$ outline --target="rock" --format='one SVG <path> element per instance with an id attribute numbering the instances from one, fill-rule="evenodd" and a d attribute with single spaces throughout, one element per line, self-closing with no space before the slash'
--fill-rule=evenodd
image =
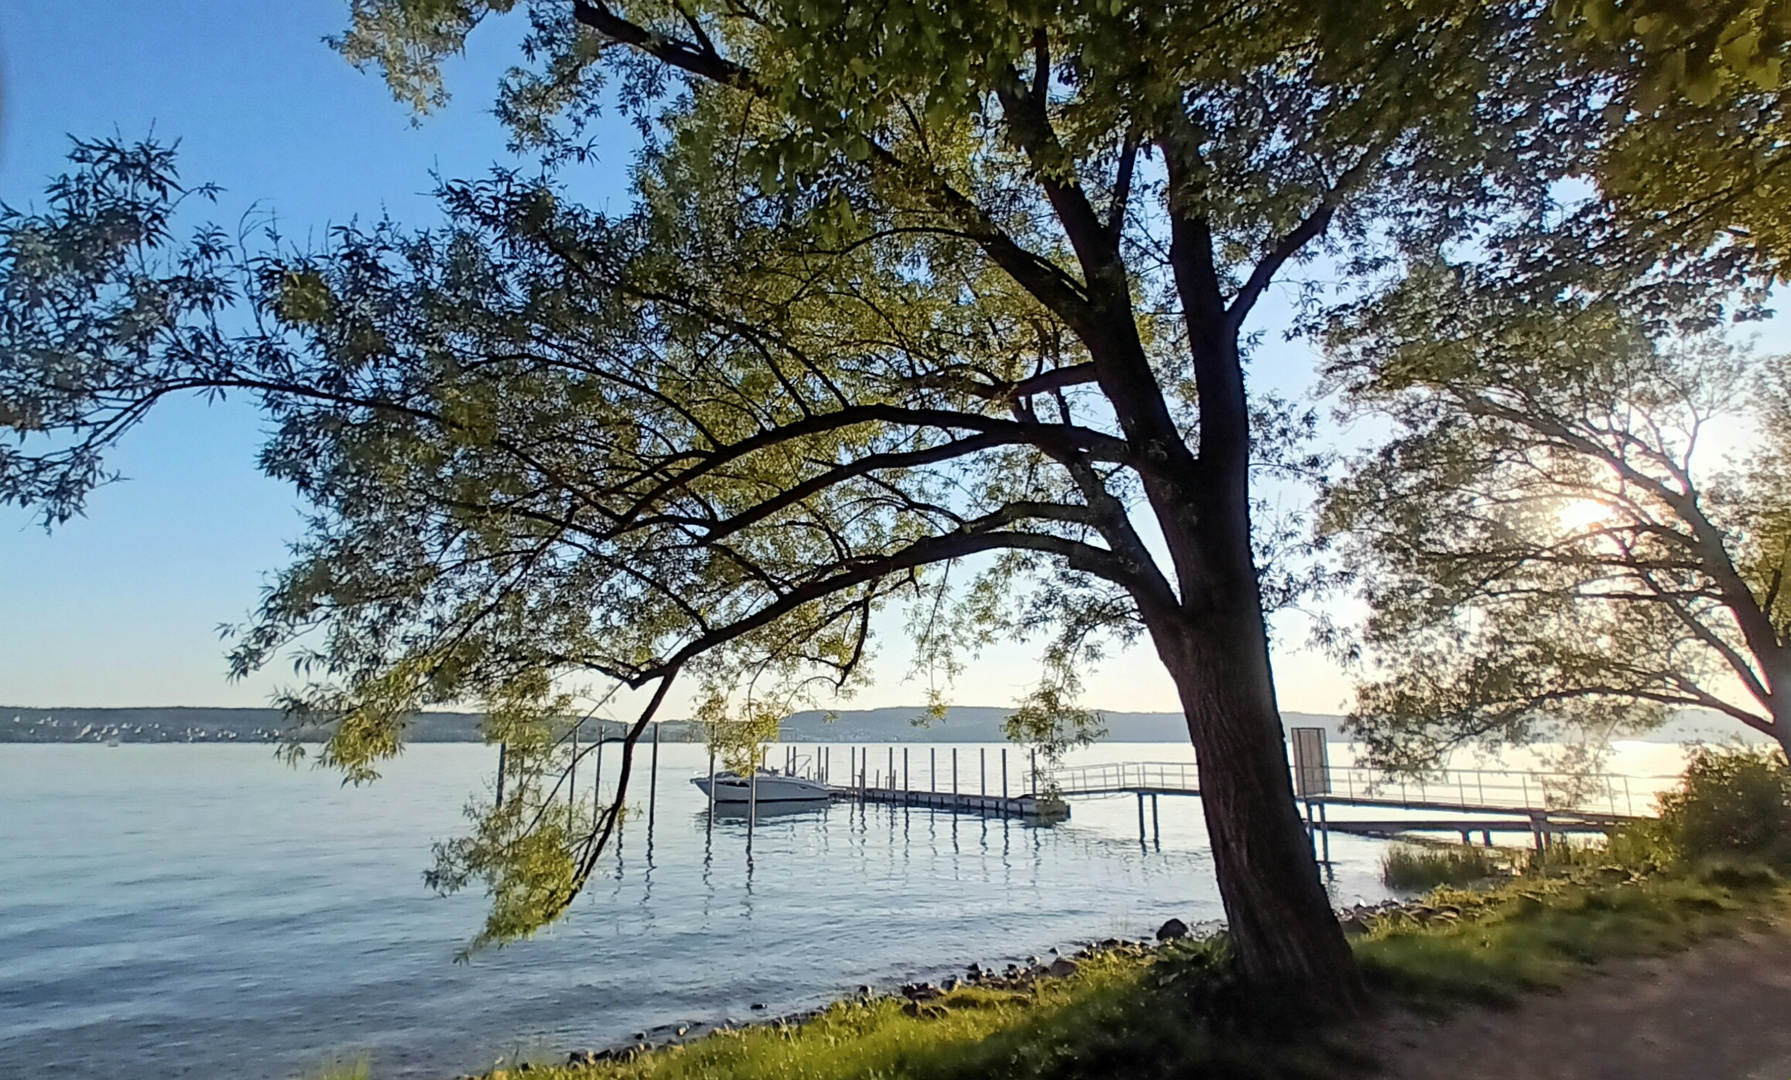
<path id="1" fill-rule="evenodd" d="M 943 1006 L 912 1001 L 908 1001 L 903 1005 L 902 1010 L 905 1014 L 914 1017 L 931 1019 L 944 1017 L 949 1013 Z"/>
<path id="2" fill-rule="evenodd" d="M 868 985 L 860 985 L 857 990 L 857 995 L 861 997 L 870 997 L 873 992 L 872 987 Z"/>
<path id="3" fill-rule="evenodd" d="M 755 1002 L 750 1005 L 751 1010 L 763 1010 L 767 1008 L 766 1003 L 760 1002 Z"/>
<path id="4" fill-rule="evenodd" d="M 954 991 L 960 988 L 963 984 L 961 980 L 954 976 L 945 981 L 943 988 L 946 992 Z"/>
<path id="5" fill-rule="evenodd" d="M 675 1030 L 675 1035 L 680 1037 L 685 1036 L 690 1029 L 688 1025 L 678 1025 Z"/>
<path id="6" fill-rule="evenodd" d="M 1188 937 L 1189 930 L 1186 924 L 1178 918 L 1172 917 L 1159 928 L 1156 934 L 1157 941 L 1168 941 Z"/>
<path id="7" fill-rule="evenodd" d="M 1064 978 L 1075 975 L 1079 970 L 1079 965 L 1074 961 L 1067 958 L 1059 957 L 1044 969 L 1044 975 L 1055 978 Z"/>
<path id="8" fill-rule="evenodd" d="M 1107 938 L 1098 943 L 1099 949 L 1114 949 L 1119 947 L 1124 943 L 1116 938 Z"/>
<path id="9" fill-rule="evenodd" d="M 567 1064 L 572 1066 L 583 1065 L 591 1064 L 591 1052 L 584 1050 L 575 1050 L 570 1053 L 567 1060 Z"/>
<path id="10" fill-rule="evenodd" d="M 1360 936 L 1369 932 L 1369 927 L 1366 921 L 1359 915 L 1351 914 L 1340 920 L 1340 926 L 1346 937 Z"/>
<path id="11" fill-rule="evenodd" d="M 646 1040 L 647 1036 L 647 1032 L 643 1031 L 635 1032 L 632 1038 L 636 1041 Z"/>

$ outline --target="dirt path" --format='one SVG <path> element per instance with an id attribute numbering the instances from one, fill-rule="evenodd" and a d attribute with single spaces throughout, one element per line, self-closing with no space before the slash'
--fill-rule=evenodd
<path id="1" fill-rule="evenodd" d="M 1784 925 L 1704 942 L 1683 953 L 1660 958 L 1608 962 L 1559 993 L 1532 995 L 1512 1010 L 1474 1009 L 1440 1022 L 1409 1016 L 1395 1018 L 1377 1037 L 1372 1051 L 1383 1063 L 1382 1080 L 1791 1080 L 1791 926 Z"/>

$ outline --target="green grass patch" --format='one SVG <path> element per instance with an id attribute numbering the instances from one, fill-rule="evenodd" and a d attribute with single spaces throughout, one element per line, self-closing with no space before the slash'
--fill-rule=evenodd
<path id="1" fill-rule="evenodd" d="M 688 1044 L 660 1048 L 626 1061 L 530 1070 L 527 1077 L 557 1080 L 845 1080 L 864 1077 L 944 1080 L 1070 1080 L 1105 1078 L 1211 1077 L 1217 1080 L 1315 1080 L 1336 1075 L 1339 1053 L 1314 1044 L 1258 1041 L 1240 1029 L 1234 1010 L 1212 1007 L 1217 973 L 1225 969 L 1214 942 L 1169 947 L 1156 952 L 1114 951 L 1082 958 L 1080 973 L 1065 979 L 1042 979 L 1023 989 L 963 988 L 915 1006 L 893 997 L 836 1003 L 817 1017 L 799 1025 L 764 1025 L 713 1034 Z"/>
<path id="2" fill-rule="evenodd" d="M 1435 1006 L 1455 1001 L 1508 1002 L 1524 992 L 1557 987 L 1586 966 L 1607 958 L 1659 954 L 1679 950 L 1708 934 L 1732 931 L 1760 913 L 1782 909 L 1783 881 L 1776 872 L 1760 864 L 1716 863 L 1693 869 L 1647 874 L 1616 864 L 1529 875 L 1486 889 L 1439 888 L 1408 910 L 1376 921 L 1373 931 L 1356 941 L 1356 953 L 1372 986 L 1414 1005 Z"/>

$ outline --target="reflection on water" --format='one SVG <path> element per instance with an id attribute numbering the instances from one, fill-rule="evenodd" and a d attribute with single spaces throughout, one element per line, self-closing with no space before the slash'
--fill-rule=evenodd
<path id="1" fill-rule="evenodd" d="M 741 814 L 707 814 L 703 794 L 685 781 L 708 766 L 700 746 L 663 745 L 655 813 L 634 817 L 571 917 L 534 940 L 451 962 L 484 917 L 482 896 L 434 897 L 420 883 L 432 841 L 456 833 L 468 798 L 488 799 L 491 755 L 483 746 L 415 746 L 371 788 L 342 788 L 333 774 L 283 769 L 263 746 L 0 746 L 0 1076 L 21 1066 L 69 1080 L 115 1076 L 121 1059 L 142 1076 L 296 1075 L 334 1052 L 370 1055 L 380 1076 L 446 1076 L 522 1052 L 528 1058 L 617 1041 L 658 1024 L 743 1018 L 805 1007 L 867 983 L 881 985 L 1029 955 L 1082 939 L 1147 934 L 1171 914 L 1193 922 L 1219 916 L 1197 801 L 1163 799 L 1158 840 L 1141 840 L 1133 798 L 1076 800 L 1071 821 L 1053 827 L 875 804 L 762 807 L 752 828 Z M 1377 844 L 1339 836 L 1332 841 L 1338 902 L 1379 897 Z M 885 768 L 911 758 L 917 783 L 933 768 L 946 786 L 951 748 L 917 748 L 910 756 L 878 747 L 862 757 Z M 959 780 L 998 787 L 998 748 L 963 747 Z M 1085 752 L 1086 761 L 1185 756 L 1186 747 L 1110 745 Z M 1017 792 L 1023 765 L 1009 763 Z"/>

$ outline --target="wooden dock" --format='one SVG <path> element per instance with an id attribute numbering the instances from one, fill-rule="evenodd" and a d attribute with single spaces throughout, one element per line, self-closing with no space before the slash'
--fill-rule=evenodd
<path id="1" fill-rule="evenodd" d="M 1016 817 L 1043 823 L 1060 821 L 1069 818 L 1069 804 L 1061 798 L 1029 794 L 1011 796 L 987 795 L 892 788 L 848 788 L 829 785 L 835 801 L 856 801 L 920 807 L 985 816 Z"/>
<path id="2" fill-rule="evenodd" d="M 1490 844 L 1494 834 L 1529 834 L 1538 849 L 1567 834 L 1601 834 L 1620 822 L 1642 817 L 1654 794 L 1673 778 L 1488 770 L 1446 770 L 1421 778 L 1393 776 L 1355 767 L 1333 767 L 1323 762 L 1317 767 L 1295 765 L 1295 787 L 1316 846 L 1323 845 L 1327 859 L 1330 832 L 1377 838 L 1440 832 Z M 826 784 L 835 800 L 919 807 L 956 813 L 1019 818 L 1046 824 L 1068 818 L 1071 798 L 1129 796 L 1137 799 L 1140 840 L 1160 834 L 1158 802 L 1161 796 L 1200 797 L 1198 765 L 1190 762 L 1135 762 L 1041 770 L 1035 755 L 1026 758 L 1024 772 L 1012 768 L 1005 747 L 993 755 L 980 748 L 965 768 L 956 749 L 948 750 L 943 772 L 937 748 L 927 748 L 923 763 L 911 761 L 911 747 L 885 747 L 874 761 L 869 750 L 848 746 L 844 785 L 833 781 L 832 748 L 818 748 L 814 759 L 805 763 L 793 745 L 785 750 L 785 769 Z M 1332 817 L 1332 808 L 1395 810 L 1401 817 Z"/>

